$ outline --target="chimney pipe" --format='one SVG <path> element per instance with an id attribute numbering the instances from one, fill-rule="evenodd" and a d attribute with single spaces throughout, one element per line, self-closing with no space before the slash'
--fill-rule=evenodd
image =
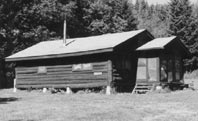
<path id="1" fill-rule="evenodd" d="M 64 20 L 64 24 L 63 37 L 63 44 L 65 47 L 66 43 L 66 19 Z"/>

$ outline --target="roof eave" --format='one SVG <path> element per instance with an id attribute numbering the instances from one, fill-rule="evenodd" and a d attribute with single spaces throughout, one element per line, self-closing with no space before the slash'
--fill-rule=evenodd
<path id="1" fill-rule="evenodd" d="M 165 48 L 163 47 L 154 47 L 152 48 L 144 48 L 146 49 L 142 48 L 144 49 L 140 48 L 136 49 L 136 51 L 142 51 L 155 50 L 161 50 Z"/>
<path id="2" fill-rule="evenodd" d="M 47 55 L 37 56 L 26 57 L 10 58 L 5 58 L 5 61 L 8 62 L 23 61 L 28 60 L 32 60 L 47 59 L 57 58 L 70 57 L 79 56 L 86 55 L 95 54 L 108 52 L 112 52 L 113 50 L 113 48 L 108 48 L 104 49 L 94 50 L 89 51 L 79 52 L 74 53 L 60 54 Z"/>

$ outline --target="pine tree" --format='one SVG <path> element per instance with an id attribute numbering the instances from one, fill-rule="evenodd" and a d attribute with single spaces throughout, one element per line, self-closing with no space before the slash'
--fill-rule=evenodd
<path id="1" fill-rule="evenodd" d="M 133 15 L 132 8 L 128 2 L 127 0 L 96 0 L 91 3 L 89 8 L 86 8 L 87 13 L 84 17 L 88 23 L 89 23 L 88 28 L 94 36 L 95 35 L 107 33 L 113 33 L 117 32 L 133 30 L 136 29 L 137 22 Z"/>
<path id="2" fill-rule="evenodd" d="M 195 20 L 195 18 L 192 13 L 193 13 L 192 5 L 190 4 L 189 0 L 171 0 L 170 4 L 169 5 L 169 23 L 169 27 L 168 31 L 169 35 L 173 35 L 178 36 L 181 40 L 189 49 L 193 55 L 196 55 L 198 47 L 197 45 L 198 39 L 198 23 L 196 18 Z M 192 59 L 187 62 L 186 64 L 194 63 L 192 61 L 195 61 L 197 57 L 193 57 L 193 60 Z"/>
<path id="3" fill-rule="evenodd" d="M 195 37 L 196 39 L 195 33 L 197 30 L 196 25 L 196 21 L 194 17 L 192 15 L 192 7 L 189 1 L 190 0 L 171 0 L 171 3 L 169 5 L 170 9 L 169 14 L 169 26 L 168 33 L 171 35 L 175 35 L 179 37 L 186 46 L 190 48 L 194 43 Z"/>
<path id="4" fill-rule="evenodd" d="M 144 0 L 138 0 L 140 1 L 136 1 L 135 7 L 136 15 L 137 20 L 138 18 L 138 23 L 137 28 L 140 29 L 146 29 L 154 35 L 154 37 L 163 37 L 167 35 L 166 28 L 167 30 L 167 17 L 164 17 L 168 14 L 164 11 L 166 11 L 166 7 L 164 7 L 161 5 L 150 5 Z M 139 6 L 139 7 L 136 6 L 140 5 Z M 137 9 L 138 7 L 138 11 Z"/>

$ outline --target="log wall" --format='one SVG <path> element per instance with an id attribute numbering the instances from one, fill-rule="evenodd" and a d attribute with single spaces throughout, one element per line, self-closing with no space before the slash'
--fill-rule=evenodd
<path id="1" fill-rule="evenodd" d="M 26 67 L 16 67 L 16 70 L 15 68 L 17 82 L 16 83 L 17 88 L 42 88 L 46 87 L 61 88 L 71 87 L 72 88 L 78 88 L 93 87 L 106 86 L 108 83 L 108 64 L 107 60 L 102 62 L 94 62 L 89 64 L 92 64 L 92 69 L 88 70 L 80 70 L 76 71 L 72 70 L 72 68 L 73 64 L 65 65 L 56 65 L 46 66 L 38 67 L 40 66 Z M 38 68 L 44 68 L 46 72 L 42 73 L 38 73 Z"/>

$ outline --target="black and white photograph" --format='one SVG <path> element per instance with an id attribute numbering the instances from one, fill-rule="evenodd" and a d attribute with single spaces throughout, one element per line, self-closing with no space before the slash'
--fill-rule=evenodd
<path id="1" fill-rule="evenodd" d="M 198 0 L 0 0 L 0 121 L 198 121 Z"/>

